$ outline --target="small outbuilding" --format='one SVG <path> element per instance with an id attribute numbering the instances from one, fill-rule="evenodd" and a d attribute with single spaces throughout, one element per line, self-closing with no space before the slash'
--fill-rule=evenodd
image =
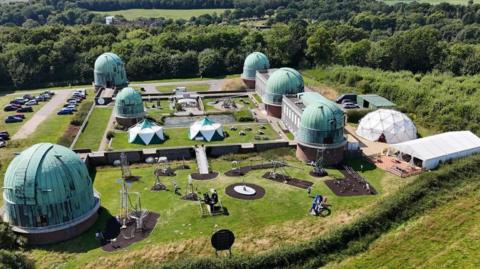
<path id="1" fill-rule="evenodd" d="M 256 72 L 258 71 L 260 72 L 268 70 L 270 68 L 270 64 L 267 56 L 260 52 L 253 52 L 247 56 L 244 62 L 243 71 L 241 78 L 250 89 L 254 89 L 255 87 Z"/>
<path id="2" fill-rule="evenodd" d="M 362 108 L 370 109 L 374 110 L 384 108 L 392 108 L 396 106 L 396 105 L 387 99 L 381 96 L 374 94 L 369 94 L 365 95 L 358 95 L 357 98 L 356 103 Z"/>
<path id="3" fill-rule="evenodd" d="M 191 125 L 189 132 L 189 139 L 194 140 L 213 141 L 224 140 L 224 131 L 222 125 L 211 120 L 206 116 L 204 119 L 197 121 Z"/>
<path id="4" fill-rule="evenodd" d="M 415 139 L 417 138 L 417 130 L 412 120 L 404 114 L 398 111 L 390 109 L 380 109 L 369 113 L 362 118 L 359 123 L 356 134 L 370 141 L 381 142 L 392 144 L 399 143 Z"/>
<path id="5" fill-rule="evenodd" d="M 113 53 L 108 52 L 101 55 L 96 59 L 94 67 L 94 81 L 95 89 L 108 88 L 114 88 L 118 90 L 128 86 L 128 81 L 125 69 L 125 65 L 119 56 Z"/>
<path id="6" fill-rule="evenodd" d="M 63 146 L 47 143 L 40 143 L 30 147 L 14 158 L 7 168 L 4 179 L 3 193 L 4 203 L 2 219 L 12 226 L 13 231 L 26 237 L 29 244 L 46 244 L 60 242 L 77 236 L 85 231 L 94 224 L 98 216 L 98 210 L 100 206 L 100 200 L 93 190 L 93 184 L 86 166 L 79 156 L 69 149 Z"/>
<path id="7" fill-rule="evenodd" d="M 471 132 L 469 131 L 453 131 L 401 143 L 390 145 L 386 155 L 396 155 L 399 159 L 410 162 L 413 165 L 421 167 L 425 169 L 433 169 L 442 163 L 451 160 L 469 156 L 480 152 L 480 138 Z"/>
<path id="8" fill-rule="evenodd" d="M 162 143 L 165 139 L 163 129 L 163 127 L 159 126 L 153 122 L 145 118 L 144 120 L 129 128 L 128 133 L 128 142 L 130 143 L 147 145 L 152 144 L 158 144 Z"/>
<path id="9" fill-rule="evenodd" d="M 128 87 L 120 91 L 115 98 L 115 115 L 117 123 L 125 127 L 129 127 L 143 120 L 145 116 L 145 110 L 141 94 L 132 88 Z"/>

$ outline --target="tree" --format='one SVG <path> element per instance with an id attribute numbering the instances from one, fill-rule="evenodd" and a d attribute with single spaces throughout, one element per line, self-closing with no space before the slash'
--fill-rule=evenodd
<path id="1" fill-rule="evenodd" d="M 301 48 L 301 44 L 299 44 L 291 30 L 288 25 L 284 24 L 275 24 L 271 29 L 265 32 L 265 38 L 267 49 L 267 53 L 272 64 L 272 66 L 281 66 L 291 65 L 294 63 L 299 61 L 299 59 L 295 59 L 295 56 Z"/>
<path id="2" fill-rule="evenodd" d="M 323 27 L 318 27 L 313 33 L 312 35 L 308 37 L 307 42 L 307 50 L 306 55 L 311 58 L 314 63 L 322 64 L 329 63 L 333 57 L 335 48 L 333 39 L 330 33 Z"/>
<path id="3" fill-rule="evenodd" d="M 214 76 L 222 74 L 224 71 L 224 64 L 223 59 L 221 53 L 216 50 L 212 49 L 206 49 L 201 52 L 200 52 L 198 56 L 199 72 L 201 76 Z"/>

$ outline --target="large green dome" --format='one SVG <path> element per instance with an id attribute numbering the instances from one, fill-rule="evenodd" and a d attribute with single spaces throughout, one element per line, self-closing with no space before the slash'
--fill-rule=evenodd
<path id="1" fill-rule="evenodd" d="M 117 54 L 111 53 L 104 53 L 97 58 L 95 62 L 94 71 L 94 78 L 95 86 L 99 87 L 110 88 L 116 87 L 118 88 L 122 88 L 128 85 L 128 82 L 126 74 L 125 67 L 123 62 Z"/>
<path id="2" fill-rule="evenodd" d="M 262 98 L 264 103 L 269 104 L 277 105 L 281 105 L 283 96 L 284 95 L 298 94 L 304 91 L 304 83 L 303 78 L 299 72 L 292 68 L 281 68 L 272 73 L 272 74 L 268 79 L 266 86 L 266 89 Z"/>
<path id="3" fill-rule="evenodd" d="M 311 144 L 331 144 L 343 142 L 345 139 L 343 134 L 344 122 L 344 112 L 334 103 L 327 100 L 319 100 L 306 107 L 301 116 L 300 125 L 297 134 L 297 140 L 302 143 Z"/>
<path id="4" fill-rule="evenodd" d="M 65 147 L 48 143 L 40 143 L 30 147 L 14 158 L 8 167 L 4 179 L 4 190 L 3 194 L 5 206 L 4 220 L 14 226 L 26 228 L 56 226 L 79 219 L 92 212 L 98 204 L 98 199 L 94 197 L 92 182 L 85 164 L 73 151 Z"/>
<path id="5" fill-rule="evenodd" d="M 256 71 L 269 69 L 270 67 L 269 61 L 266 55 L 260 52 L 253 52 L 247 56 L 244 62 L 242 77 L 242 78 L 247 79 L 251 79 L 251 80 L 255 79 L 256 73 Z"/>
<path id="6" fill-rule="evenodd" d="M 128 87 L 123 89 L 116 95 L 115 104 L 115 112 L 117 117 L 130 118 L 142 118 L 144 115 L 144 107 L 141 94 L 132 88 Z"/>

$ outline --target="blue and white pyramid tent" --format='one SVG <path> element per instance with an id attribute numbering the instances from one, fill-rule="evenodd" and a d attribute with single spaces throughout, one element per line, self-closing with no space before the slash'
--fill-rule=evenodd
<path id="1" fill-rule="evenodd" d="M 161 143 L 165 140 L 163 131 L 163 127 L 157 125 L 153 122 L 149 121 L 148 119 L 144 119 L 144 120 L 129 128 L 128 131 L 128 141 L 129 143 L 149 145 L 150 144 L 156 144 Z"/>
<path id="2" fill-rule="evenodd" d="M 206 141 L 219 140 L 224 140 L 224 133 L 222 125 L 211 120 L 206 116 L 204 119 L 197 121 L 191 125 L 189 133 L 189 139 L 194 140 L 202 140 Z"/>

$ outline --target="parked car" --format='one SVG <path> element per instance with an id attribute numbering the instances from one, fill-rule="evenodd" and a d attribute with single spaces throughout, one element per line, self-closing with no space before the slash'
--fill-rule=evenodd
<path id="1" fill-rule="evenodd" d="M 22 113 L 29 112 L 33 112 L 33 108 L 28 106 L 27 107 L 23 107 L 16 110 L 16 112 L 20 112 Z"/>
<path id="2" fill-rule="evenodd" d="M 64 108 L 66 108 L 70 109 L 75 112 L 76 110 L 77 112 L 76 106 L 74 105 L 69 105 Z"/>
<path id="3" fill-rule="evenodd" d="M 12 111 L 16 111 L 19 107 L 11 104 L 10 105 L 6 105 L 3 110 L 6 112 Z"/>
<path id="4" fill-rule="evenodd" d="M 24 114 L 17 113 L 19 114 L 14 114 L 13 116 L 19 117 L 23 119 L 25 119 L 26 118 Z"/>
<path id="5" fill-rule="evenodd" d="M 7 143 L 6 141 L 0 139 L 0 148 L 5 147 L 6 147 Z"/>
<path id="6" fill-rule="evenodd" d="M 57 115 L 62 115 L 73 114 L 74 111 L 72 109 L 66 108 L 62 108 L 58 113 L 57 111 Z"/>
<path id="7" fill-rule="evenodd" d="M 5 123 L 9 123 L 22 122 L 23 120 L 24 119 L 14 116 L 7 116 L 5 119 Z"/>
<path id="8" fill-rule="evenodd" d="M 38 102 L 43 102 L 48 100 L 48 98 L 47 98 L 42 95 L 38 96 L 34 99 Z"/>
<path id="9" fill-rule="evenodd" d="M 33 96 L 29 94 L 25 94 L 23 97 L 23 99 L 31 100 L 34 99 L 34 96 Z"/>
<path id="10" fill-rule="evenodd" d="M 8 134 L 9 133 L 5 134 L 0 134 L 0 139 L 5 141 L 9 139 L 10 138 Z"/>
<path id="11" fill-rule="evenodd" d="M 342 104 L 343 108 L 348 109 L 352 109 L 359 108 L 359 106 L 357 104 L 349 102 L 345 102 L 343 103 Z"/>
<path id="12" fill-rule="evenodd" d="M 38 102 L 34 99 L 31 100 L 24 104 L 27 106 L 38 105 Z"/>
<path id="13" fill-rule="evenodd" d="M 11 104 L 22 105 L 26 103 L 27 101 L 28 103 L 28 100 L 20 99 L 17 99 L 13 100 L 9 103 Z"/>

